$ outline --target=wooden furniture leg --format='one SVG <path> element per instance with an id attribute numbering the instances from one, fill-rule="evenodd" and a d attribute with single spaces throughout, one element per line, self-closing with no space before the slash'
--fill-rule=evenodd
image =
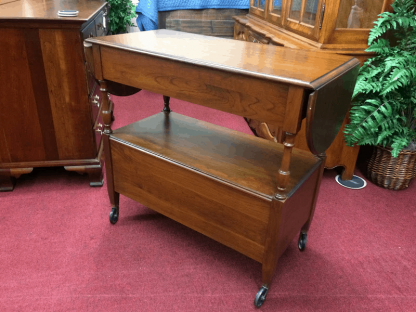
<path id="1" fill-rule="evenodd" d="M 164 101 L 164 105 L 163 112 L 165 112 L 170 113 L 171 111 L 170 106 L 169 108 L 170 97 L 168 96 L 163 96 Z"/>
<path id="2" fill-rule="evenodd" d="M 266 290 L 266 295 L 270 284 L 271 284 L 273 277 L 277 264 L 278 256 L 279 258 L 277 247 L 279 239 L 279 225 L 281 224 L 282 210 L 284 202 L 283 202 L 276 198 L 274 198 L 271 205 L 271 209 L 270 213 L 266 239 L 264 257 L 262 265 L 262 283 L 263 283 L 260 293 L 264 287 Z M 264 296 L 265 299 L 265 293 Z"/>
<path id="3" fill-rule="evenodd" d="M 112 122 L 112 111 L 111 107 L 110 98 L 108 95 L 107 84 L 106 82 L 100 80 L 100 90 L 103 94 L 102 110 L 101 113 L 104 125 L 102 137 L 105 160 L 106 173 L 108 194 L 112 208 L 110 215 L 110 221 L 113 225 L 118 221 L 119 213 L 119 193 L 115 192 L 114 186 L 114 182 L 111 157 L 110 148 L 109 136 L 112 132 L 111 126 Z"/>
<path id="4" fill-rule="evenodd" d="M 90 182 L 90 186 L 94 187 L 99 186 L 103 186 L 103 180 L 102 165 L 100 164 L 101 165 L 81 166 L 64 166 L 65 170 L 70 171 L 74 171 L 80 174 L 82 174 L 87 173 L 89 177 Z"/>
<path id="5" fill-rule="evenodd" d="M 303 251 L 305 249 L 307 240 L 307 233 L 309 229 L 312 222 L 313 217 L 319 192 L 320 187 L 325 167 L 325 163 L 326 157 L 325 153 L 318 155 L 322 160 L 322 162 L 321 166 L 319 170 L 319 175 L 317 180 L 316 183 L 314 195 L 312 203 L 311 211 L 308 219 L 306 223 L 302 226 L 298 242 L 298 246 L 299 250 Z"/>
<path id="6" fill-rule="evenodd" d="M 33 167 L 29 167 L 31 168 L 18 168 L 4 169 L 0 169 L 0 191 L 13 191 L 15 184 L 16 179 L 17 179 L 23 174 L 28 174 L 32 172 L 33 171 Z"/>
<path id="7" fill-rule="evenodd" d="M 15 185 L 15 181 L 14 177 L 11 176 L 10 169 L 0 169 L 0 191 L 13 191 Z"/>

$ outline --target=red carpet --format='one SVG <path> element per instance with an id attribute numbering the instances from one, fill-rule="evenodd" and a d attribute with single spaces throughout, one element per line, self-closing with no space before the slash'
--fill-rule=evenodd
<path id="1" fill-rule="evenodd" d="M 14 192 L 0 193 L 0 205 L 2 213 L 0 220 L 0 262 L 2 270 L 0 276 L 0 311 L 255 311 L 253 303 L 255 295 L 261 285 L 261 265 L 250 259 L 152 211 L 121 195 L 119 222 L 111 226 L 108 217 L 110 209 L 106 188 L 89 188 L 87 177 L 59 168 L 37 169 L 19 178 Z M 280 259 L 274 281 L 264 304 L 258 311 L 416 311 L 416 205 L 415 201 L 416 185 L 414 180 L 409 189 L 397 192 L 379 188 L 370 183 L 365 189 L 356 191 L 343 188 L 334 181 L 336 171 L 330 170 L 325 173 L 305 252 L 299 252 L 295 240 Z M 141 92 L 129 98 L 113 98 L 116 105 L 114 129 L 121 126 L 161 111 L 163 104 L 162 96 Z M 171 105 L 172 111 L 250 133 L 244 119 L 172 99 Z"/>

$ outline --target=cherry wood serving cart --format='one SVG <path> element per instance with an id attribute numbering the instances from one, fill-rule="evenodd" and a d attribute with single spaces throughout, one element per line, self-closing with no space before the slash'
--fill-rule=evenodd
<path id="1" fill-rule="evenodd" d="M 324 152 L 336 136 L 348 109 L 359 66 L 358 59 L 337 55 L 290 49 L 165 30 L 136 33 L 88 39 L 84 42 L 87 61 L 104 94 L 102 116 L 104 124 L 103 137 L 108 191 L 112 208 L 109 221 L 116 223 L 119 217 L 119 193 L 129 197 L 261 263 L 263 284 L 255 298 L 255 306 L 259 306 L 264 302 L 275 271 L 278 258 L 297 235 L 300 250 L 305 249 L 307 235 L 313 216 L 323 171 Z M 170 112 L 169 97 L 175 98 L 238 115 L 266 121 L 283 128 L 286 142 L 280 144 Z M 164 95 L 165 107 L 160 113 L 116 130 L 111 130 L 111 108 L 106 92 L 117 89 L 113 86 L 126 85 L 126 94 L 143 89 Z M 311 153 L 294 148 L 294 140 L 304 117 L 307 123 L 307 140 Z"/>

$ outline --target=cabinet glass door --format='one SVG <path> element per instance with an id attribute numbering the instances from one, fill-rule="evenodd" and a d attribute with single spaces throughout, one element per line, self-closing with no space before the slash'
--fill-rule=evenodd
<path id="1" fill-rule="evenodd" d="M 268 5 L 268 13 L 267 20 L 277 25 L 281 25 L 282 24 L 281 20 L 282 14 L 283 1 L 285 0 L 269 0 Z"/>
<path id="2" fill-rule="evenodd" d="M 369 31 L 374 26 L 373 22 L 377 20 L 379 14 L 389 9 L 393 0 L 340 0 L 336 18 L 332 23 L 332 31 L 324 36 L 329 38 L 324 42 L 331 44 L 359 44 L 361 49 L 365 49 L 367 46 Z"/>
<path id="3" fill-rule="evenodd" d="M 250 5 L 249 9 L 250 13 L 257 15 L 264 18 L 265 16 L 265 12 L 266 0 L 250 0 Z"/>
<path id="4" fill-rule="evenodd" d="M 377 19 L 378 15 L 382 12 L 384 0 L 341 0 L 337 19 L 336 28 L 365 28 L 369 29 L 374 26 L 373 22 Z"/>
<path id="5" fill-rule="evenodd" d="M 317 39 L 319 35 L 320 21 L 323 9 L 323 0 L 287 0 L 287 17 L 285 21 L 285 26 L 295 31 L 312 38 Z"/>

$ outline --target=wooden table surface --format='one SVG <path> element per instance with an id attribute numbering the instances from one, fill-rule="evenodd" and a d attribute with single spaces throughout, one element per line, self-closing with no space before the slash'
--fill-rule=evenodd
<path id="1" fill-rule="evenodd" d="M 356 66 L 357 60 L 351 57 L 315 52 L 265 45 L 258 45 L 252 43 L 167 30 L 160 30 L 143 32 L 139 34 L 125 34 L 95 39 L 88 39 L 89 42 L 152 55 L 165 57 L 171 59 L 213 68 L 218 68 L 225 71 L 265 78 L 271 80 L 293 84 L 312 89 L 316 89 L 328 82 L 335 74 Z"/>
<path id="2" fill-rule="evenodd" d="M 107 80 L 146 90 L 235 114 L 240 116 L 268 122 L 273 125 L 282 126 L 284 132 L 295 134 L 299 130 L 297 122 L 300 114 L 309 121 L 306 133 L 309 150 L 315 154 L 323 153 L 329 146 L 337 134 L 350 104 L 351 94 L 359 64 L 358 59 L 339 55 L 278 47 L 167 30 L 151 31 L 87 39 L 85 44 L 94 46 L 94 58 L 95 76 L 100 80 Z"/>
<path id="3" fill-rule="evenodd" d="M 77 21 L 86 22 L 97 12 L 97 4 L 102 4 L 103 7 L 107 2 L 101 0 L 25 0 L 20 0 L 2 4 L 0 0 L 0 21 L 17 19 L 44 20 L 53 20 L 57 19 L 63 21 L 71 21 L 69 22 Z M 56 14 L 61 10 L 78 10 L 80 14 L 76 17 L 61 17 Z"/>

